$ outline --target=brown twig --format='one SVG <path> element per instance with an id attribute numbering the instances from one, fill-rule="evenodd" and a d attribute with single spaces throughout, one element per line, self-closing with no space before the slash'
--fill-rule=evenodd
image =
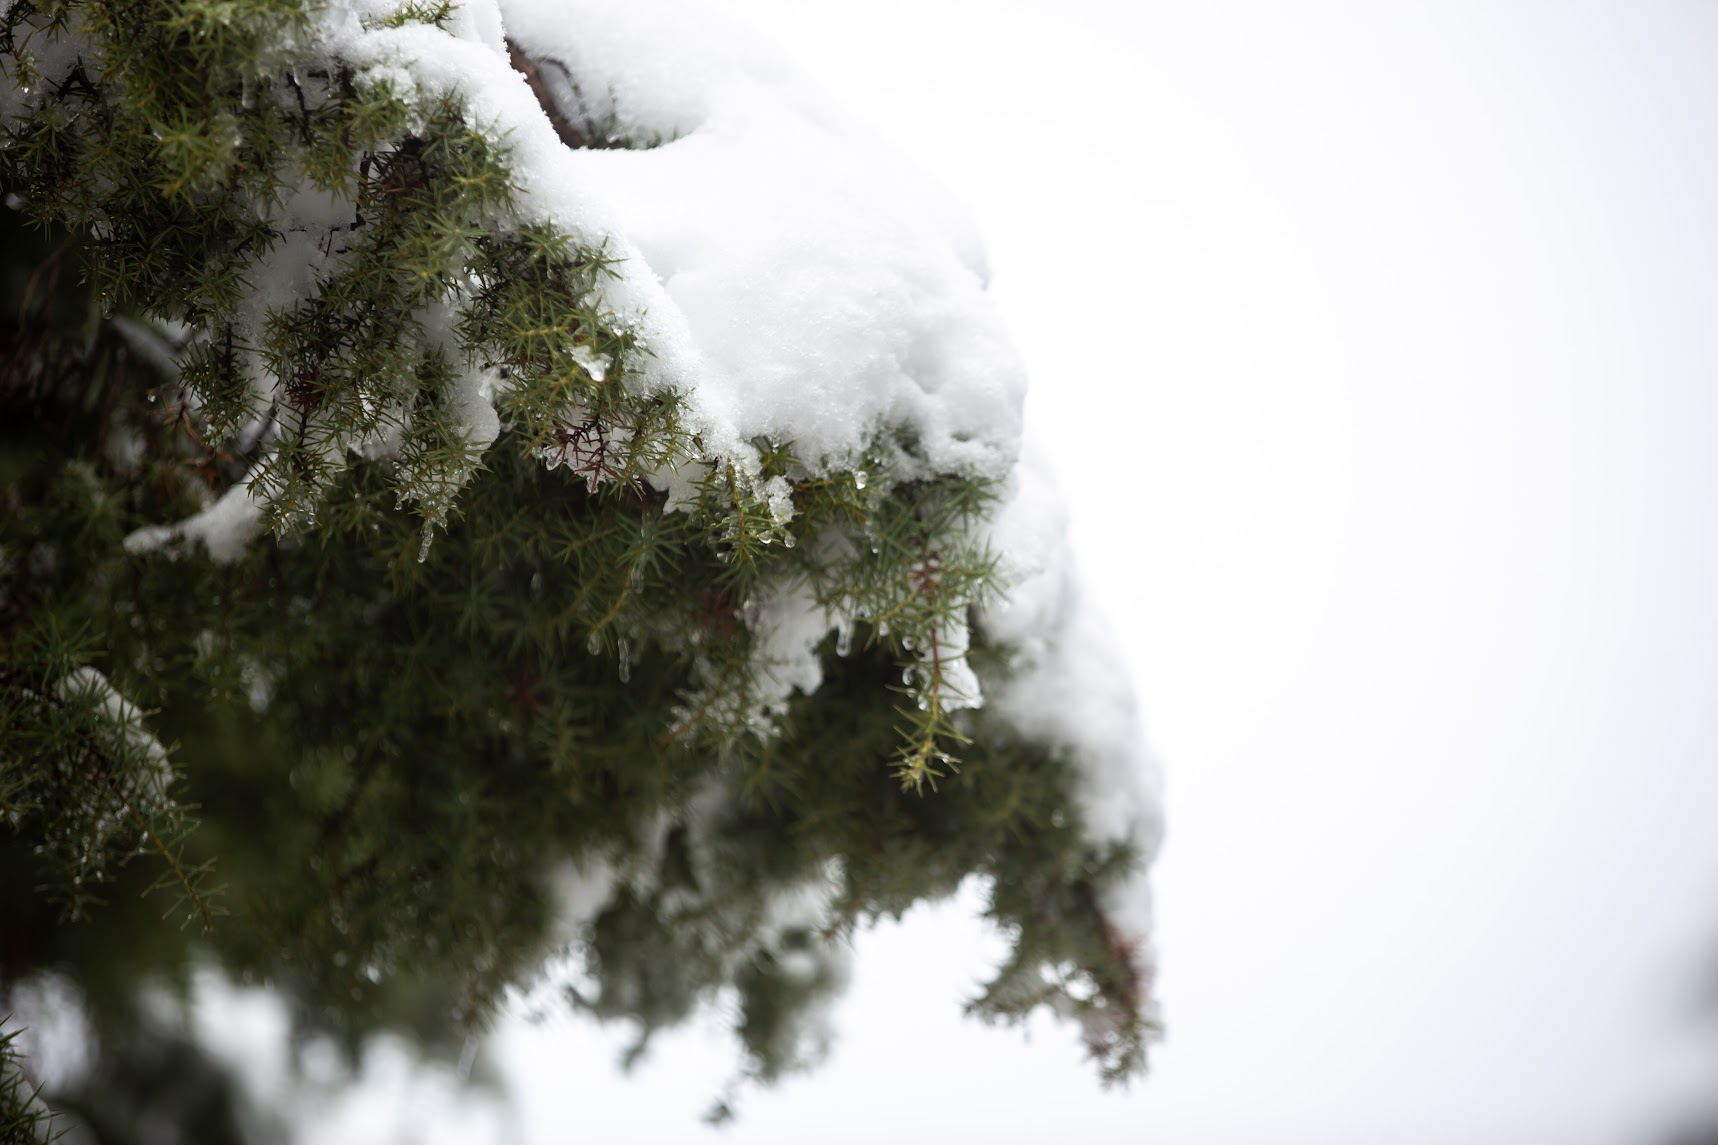
<path id="1" fill-rule="evenodd" d="M 525 54 L 510 37 L 506 42 L 511 66 L 523 75 L 530 89 L 547 116 L 557 135 L 566 146 L 577 149 L 590 148 L 593 142 L 589 136 L 575 127 L 561 112 L 541 73 L 537 63 Z"/>

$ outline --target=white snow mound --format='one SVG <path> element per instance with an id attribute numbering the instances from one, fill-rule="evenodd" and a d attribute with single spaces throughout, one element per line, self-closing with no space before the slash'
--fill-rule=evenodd
<path id="1" fill-rule="evenodd" d="M 1005 473 L 1017 454 L 1025 372 L 986 294 L 985 260 L 969 219 L 921 174 L 836 110 L 779 60 L 710 12 L 675 0 L 502 0 L 505 34 L 535 62 L 565 116 L 582 121 L 599 120 L 633 141 L 666 140 L 649 148 L 558 150 L 556 169 L 589 203 L 570 223 L 596 227 L 628 249 L 631 275 L 649 274 L 638 296 L 650 306 L 642 318 L 653 350 L 668 348 L 685 369 L 695 421 L 713 450 L 739 453 L 755 435 L 790 442 L 814 470 L 854 463 L 879 429 L 907 434 L 923 472 Z M 673 312 L 647 299 L 658 284 Z"/>

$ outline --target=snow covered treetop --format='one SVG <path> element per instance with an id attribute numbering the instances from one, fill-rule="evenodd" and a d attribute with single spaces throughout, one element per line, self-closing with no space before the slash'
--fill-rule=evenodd
<path id="1" fill-rule="evenodd" d="M 475 1021 L 567 948 L 584 971 L 568 993 L 583 1008 L 654 1030 L 733 987 L 750 1071 L 765 1079 L 816 1056 L 804 1019 L 840 980 L 838 948 L 849 927 L 984 875 L 1016 949 L 972 1008 L 1008 1019 L 1044 1005 L 1077 1018 L 1109 1078 L 1137 1071 L 1154 1024 L 1144 869 L 1158 845 L 1158 810 L 1124 675 L 1067 567 L 1062 509 L 1040 463 L 1020 460 L 1022 369 L 986 295 L 984 254 L 963 214 L 768 52 L 695 6 L 670 0 L 361 0 L 12 0 L 0 40 L 0 175 L 13 211 L 52 232 L 10 307 L 31 330 L 87 333 L 20 341 L 0 381 L 6 417 L 29 429 L 0 552 L 4 784 L 12 829 L 79 873 L 63 900 L 89 919 L 83 879 L 125 879 L 126 847 L 66 830 L 63 756 L 114 740 L 99 704 L 74 704 L 69 680 L 102 679 L 110 710 L 154 711 L 202 828 L 158 832 L 171 883 L 203 905 L 192 871 L 226 863 L 233 914 L 197 944 L 304 997 L 305 1021 L 356 1033 L 398 1022 L 400 998 L 442 997 L 458 1022 Z M 264 842 L 237 826 L 248 798 L 276 807 Z M 175 818 L 158 774 L 140 818 Z"/>

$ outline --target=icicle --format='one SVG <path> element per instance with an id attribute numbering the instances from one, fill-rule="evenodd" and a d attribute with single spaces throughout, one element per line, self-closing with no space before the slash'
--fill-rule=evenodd
<path id="1" fill-rule="evenodd" d="M 837 634 L 835 650 L 838 656 L 844 658 L 849 655 L 851 648 L 852 626 L 845 623 L 837 627 Z"/>
<path id="2" fill-rule="evenodd" d="M 600 634 L 596 632 L 592 632 L 589 637 L 587 643 L 587 652 L 591 655 L 597 655 L 601 653 L 602 649 L 602 643 Z"/>
<path id="3" fill-rule="evenodd" d="M 433 541 L 433 522 L 425 520 L 423 528 L 420 546 L 417 558 L 418 563 L 425 563 Z"/>
<path id="4" fill-rule="evenodd" d="M 631 658 L 629 641 L 623 637 L 618 641 L 619 677 L 622 683 L 629 683 L 631 674 Z"/>

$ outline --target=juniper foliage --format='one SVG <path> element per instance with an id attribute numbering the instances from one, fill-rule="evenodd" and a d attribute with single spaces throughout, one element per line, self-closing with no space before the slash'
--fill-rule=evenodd
<path id="1" fill-rule="evenodd" d="M 0 957 L 0 994 L 52 967 L 77 983 L 102 1046 L 116 1054 L 147 1031 L 139 982 L 185 983 L 198 959 L 287 993 L 300 1026 L 354 1046 L 377 1029 L 405 1030 L 430 1049 L 453 1047 L 561 955 L 583 965 L 570 1004 L 651 1034 L 731 989 L 745 1075 L 768 1081 L 817 1057 L 800 1019 L 841 982 L 835 951 L 854 926 L 948 893 L 974 873 L 992 880 L 991 916 L 1016 938 L 1013 957 L 970 1009 L 988 1019 L 1016 1020 L 1040 1005 L 1087 1017 L 1102 1074 L 1120 1080 L 1140 1069 L 1148 1030 L 1135 961 L 1097 904 L 1136 856 L 1084 842 L 1071 796 L 1074 760 L 950 699 L 947 656 L 966 656 L 983 679 L 1007 673 L 1004 650 L 948 643 L 997 585 L 997 558 L 977 537 L 996 488 L 973 473 L 918 474 L 910 427 L 891 427 L 844 466 L 811 468 L 782 440 L 724 457 L 687 428 L 683 395 L 635 384 L 647 348 L 603 303 L 608 253 L 521 211 L 506 149 L 452 91 L 409 91 L 343 57 L 300 0 L 15 0 L 0 21 L 0 289 Z M 820 650 L 825 682 L 811 695 L 771 695 L 752 622 L 771 594 L 804 590 L 840 622 Z M 557 928 L 556 872 L 579 866 L 612 872 L 614 894 L 571 940 Z M 184 525 L 249 500 L 264 536 L 230 547 Z M 316 247 L 315 271 L 288 297 L 257 288 L 267 260 Z M 649 146 L 597 122 L 560 122 L 569 146 Z M 826 910 L 783 925 L 775 903 L 804 886 L 823 887 Z M 440 26 L 450 5 L 407 3 L 370 19 Z M 9 1036 L 0 1042 L 0 1099 L 26 1085 Z M 651 478 L 672 470 L 693 492 L 672 505 Z M 490 400 L 500 421 L 487 441 L 473 403 Z"/>

